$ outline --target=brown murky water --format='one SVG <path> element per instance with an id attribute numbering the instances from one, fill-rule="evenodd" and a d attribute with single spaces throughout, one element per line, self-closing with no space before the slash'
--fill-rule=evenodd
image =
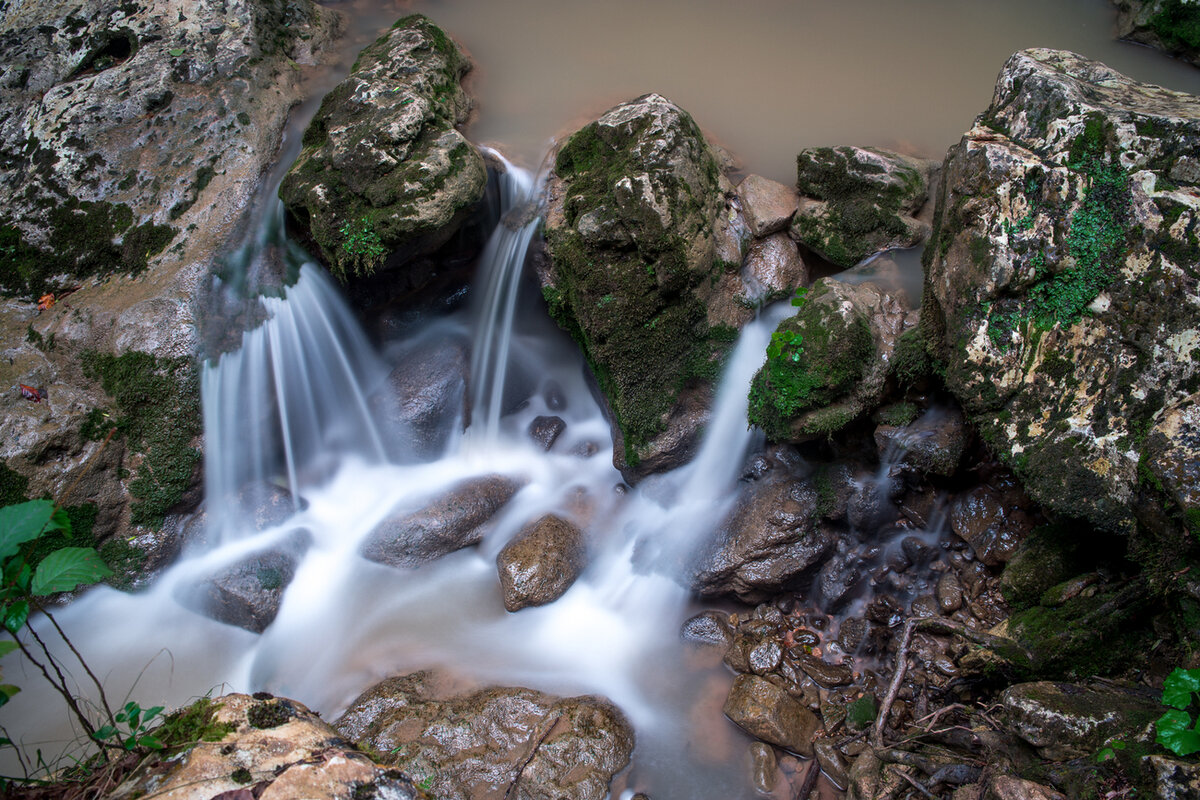
<path id="1" fill-rule="evenodd" d="M 882 146 L 939 159 L 988 105 L 996 76 L 1009 54 L 1026 47 L 1062 47 L 1099 60 L 1137 79 L 1200 94 L 1200 70 L 1143 47 L 1112 40 L 1115 12 L 1107 0 L 762 0 L 603 0 L 389 0 L 397 15 L 409 10 L 426 13 L 469 49 L 477 65 L 471 87 L 480 105 L 471 135 L 480 142 L 497 143 L 523 161 L 537 163 L 552 137 L 567 133 L 616 103 L 650 91 L 658 91 L 692 113 L 702 127 L 742 160 L 747 170 L 790 183 L 794 178 L 794 154 L 803 147 L 839 144 Z"/>

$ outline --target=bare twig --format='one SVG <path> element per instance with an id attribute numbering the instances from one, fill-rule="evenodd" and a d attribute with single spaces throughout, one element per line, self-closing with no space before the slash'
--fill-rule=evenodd
<path id="1" fill-rule="evenodd" d="M 50 621 L 62 639 L 74 655 L 98 690 L 101 705 L 110 725 L 115 728 L 117 724 L 115 718 L 114 713 L 106 695 L 103 684 L 93 672 L 88 664 L 50 612 L 35 600 L 35 607 L 43 613 Z"/>
<path id="2" fill-rule="evenodd" d="M 28 780 L 30 776 L 30 770 L 22 752 L 5 727 L 0 726 L 0 732 L 9 742 L 17 757 L 19 763 L 25 775 L 25 779 Z"/>
<path id="3" fill-rule="evenodd" d="M 77 718 L 90 740 L 97 741 L 95 729 L 80 708 L 76 699 L 66 686 L 65 678 L 52 658 L 49 660 L 59 678 L 60 682 L 56 682 L 45 665 L 38 661 L 25 643 L 14 634 L 13 636 L 22 652 L 31 663 L 40 670 L 45 678 L 58 693 L 62 696 Z M 105 746 L 101 743 L 101 754 L 105 761 L 109 761 Z M 45 645 L 41 644 L 42 648 L 45 652 Z M 33 632 L 32 628 L 28 629 Z"/>
<path id="4" fill-rule="evenodd" d="M 914 779 L 902 770 L 895 767 L 889 767 L 889 771 L 897 775 L 910 784 L 918 791 L 931 800 L 937 800 L 937 796 L 919 782 Z"/>
<path id="5" fill-rule="evenodd" d="M 815 786 L 820 774 L 820 767 L 818 761 L 814 756 L 806 773 L 805 778 L 794 800 L 808 800 Z"/>

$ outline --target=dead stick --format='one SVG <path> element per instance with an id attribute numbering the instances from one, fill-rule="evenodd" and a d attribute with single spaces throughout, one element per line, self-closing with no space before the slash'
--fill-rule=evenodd
<path id="1" fill-rule="evenodd" d="M 811 763 L 804 780 L 796 796 L 796 800 L 808 800 L 815 786 L 820 774 L 820 767 L 815 755 L 811 761 Z"/>
<path id="2" fill-rule="evenodd" d="M 909 783 L 926 797 L 932 800 L 937 800 L 936 796 L 929 790 L 902 770 L 896 767 L 889 767 L 889 770 Z"/>

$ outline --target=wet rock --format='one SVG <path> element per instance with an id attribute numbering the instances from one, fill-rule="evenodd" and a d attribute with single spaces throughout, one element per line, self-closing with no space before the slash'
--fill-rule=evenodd
<path id="1" fill-rule="evenodd" d="M 903 608 L 896 599 L 886 594 L 879 594 L 867 606 L 865 615 L 868 620 L 882 626 L 892 627 L 903 621 Z"/>
<path id="2" fill-rule="evenodd" d="M 827 740 L 819 740 L 813 744 L 815 756 L 821 769 L 837 787 L 844 789 L 849 785 L 849 766 L 834 742 Z"/>
<path id="3" fill-rule="evenodd" d="M 893 352 L 898 335 L 916 323 L 916 315 L 906 311 L 900 302 L 871 283 L 852 285 L 825 278 L 815 283 L 798 313 L 781 321 L 773 337 L 796 344 L 782 347 L 779 353 L 771 356 L 754 377 L 750 392 L 748 420 L 763 429 L 771 441 L 804 441 L 835 432 L 877 406 L 884 397 L 888 377 L 894 368 Z"/>
<path id="4" fill-rule="evenodd" d="M 1031 522 L 1022 511 L 1010 511 L 1003 506 L 996 494 L 985 487 L 977 487 L 955 499 L 949 511 L 950 525 L 956 534 L 970 544 L 976 555 L 984 564 L 995 566 L 1008 561 L 1032 528 Z"/>
<path id="5" fill-rule="evenodd" d="M 881 425 L 877 427 L 874 437 L 882 459 L 888 453 L 898 452 L 898 458 L 924 475 L 952 476 L 957 470 L 966 446 L 967 434 L 964 418 L 956 408 L 943 409 L 931 409 L 911 424 L 903 427 Z"/>
<path id="6" fill-rule="evenodd" d="M 792 188 L 766 178 L 753 174 L 746 177 L 737 187 L 737 193 L 741 200 L 747 224 L 753 236 L 760 239 L 787 229 L 797 208 L 799 198 Z"/>
<path id="7" fill-rule="evenodd" d="M 481 541 L 487 524 L 521 487 L 520 481 L 505 476 L 491 475 L 465 480 L 440 496 L 430 500 L 420 510 L 402 512 L 385 519 L 366 538 L 360 552 L 367 559 L 399 568 L 412 568 Z"/>
<path id="8" fill-rule="evenodd" d="M 764 675 L 777 669 L 782 661 L 783 649 L 781 642 L 776 639 L 768 639 L 757 644 L 749 652 L 747 661 L 750 671 L 756 674 Z"/>
<path id="9" fill-rule="evenodd" d="M 901 494 L 903 486 L 902 478 L 898 469 L 892 468 L 884 475 L 867 476 L 858 482 L 847 506 L 847 520 L 854 529 L 868 535 L 894 520 L 896 516 L 896 510 L 892 500 Z"/>
<path id="10" fill-rule="evenodd" d="M 745 218 L 742 201 L 736 194 L 726 191 L 725 202 L 718 214 L 714 234 L 715 259 L 724 264 L 727 270 L 735 270 L 742 266 L 743 260 L 753 238 Z"/>
<path id="11" fill-rule="evenodd" d="M 803 655 L 798 658 L 801 669 L 819 685 L 826 688 L 850 685 L 853 680 L 853 673 L 850 666 L 841 664 L 837 665 L 827 663 L 823 659 L 812 656 Z"/>
<path id="12" fill-rule="evenodd" d="M 1200 178 L 1184 168 L 1200 140 L 1200 98 L 1131 80 L 1104 65 L 1064 51 L 1037 49 L 1013 54 L 1001 70 L 991 107 L 948 155 L 943 171 L 938 242 L 930 242 L 922 318 L 940 334 L 927 343 L 950 365 L 945 382 L 992 449 L 1008 464 L 1019 463 L 1029 495 L 1059 516 L 1081 519 L 1110 532 L 1133 533 L 1140 466 L 1165 484 L 1178 463 L 1168 456 L 1186 425 L 1156 442 L 1144 432 L 1184 409 L 1195 390 L 1196 362 L 1191 354 L 1200 324 L 1200 281 L 1190 269 L 1200 216 L 1200 197 L 1191 190 Z M 1166 305 L 1149 299 L 1166 295 L 1178 301 Z M 1170 497 L 1170 505 L 1183 513 L 1182 498 Z"/>
<path id="13" fill-rule="evenodd" d="M 243 558 L 197 586 L 178 590 L 175 597 L 185 607 L 223 623 L 240 627 L 255 633 L 262 633 L 275 619 L 284 592 L 294 576 L 296 568 L 304 551 L 310 543 L 310 536 L 303 534 L 292 538 L 285 547 Z"/>
<path id="14" fill-rule="evenodd" d="M 826 559 L 818 574 L 817 587 L 825 606 L 832 610 L 837 609 L 851 598 L 852 593 L 866 577 L 866 564 L 857 547 L 843 538 L 838 540 L 835 552 Z"/>
<path id="15" fill-rule="evenodd" d="M 396 268 L 414 256 L 433 252 L 452 237 L 473 205 L 482 199 L 488 175 L 481 154 L 455 127 L 465 122 L 472 105 L 459 82 L 472 65 L 450 38 L 424 16 L 412 15 L 399 20 L 387 33 L 360 53 L 350 76 L 327 94 L 304 135 L 304 147 L 279 189 L 291 222 L 335 273 L 343 278 L 368 276 L 380 267 Z"/>
<path id="16" fill-rule="evenodd" d="M 997 800 L 1066 800 L 1066 796 L 1051 788 L 1025 779 L 1010 775 L 997 775 L 992 778 L 989 787 L 989 797 L 993 797 Z"/>
<path id="17" fill-rule="evenodd" d="M 646 476 L 670 471 L 690 461 L 696 455 L 705 427 L 709 421 L 712 402 L 712 387 L 707 384 L 694 382 L 679 392 L 675 404 L 663 418 L 665 429 L 643 447 L 636 463 L 631 464 L 626 456 L 621 455 L 626 451 L 623 435 L 619 427 L 613 430 L 614 463 L 628 482 L 633 485 Z"/>
<path id="18" fill-rule="evenodd" d="M 557 416 L 538 416 L 532 420 L 527 430 L 528 435 L 546 451 L 550 451 L 558 438 L 565 430 L 567 426 L 564 420 Z"/>
<path id="19" fill-rule="evenodd" d="M 837 640 L 844 653 L 854 654 L 862 643 L 867 633 L 868 623 L 864 619 L 857 617 L 844 618 L 839 627 Z"/>
<path id="20" fill-rule="evenodd" d="M 716 260 L 713 231 L 719 214 L 725 210 L 718 160 L 689 114 L 658 94 L 649 94 L 615 107 L 567 139 L 558 152 L 547 190 L 546 245 L 549 257 L 537 272 L 552 316 L 575 335 L 588 360 L 604 371 L 603 392 L 613 413 L 616 467 L 640 471 L 625 477 L 639 477 L 668 467 L 666 461 L 649 469 L 642 463 L 661 449 L 654 444 L 665 431 L 672 436 L 672 415 L 695 364 L 719 359 L 729 348 L 728 332 L 711 328 L 706 309 L 726 266 Z M 620 230 L 634 248 L 590 235 L 593 228 Z"/>
<path id="21" fill-rule="evenodd" d="M 212 701 L 216 709 L 214 722 L 232 726 L 217 746 L 205 742 L 167 760 L 147 759 L 108 796 L 129 798 L 152 795 L 170 800 L 203 800 L 219 797 L 255 797 L 265 800 L 290 800 L 294 798 L 335 798 L 361 796 L 370 787 L 374 796 L 408 800 L 424 797 L 414 786 L 410 775 L 374 764 L 366 754 L 345 745 L 333 728 L 300 703 L 282 698 L 266 701 L 286 706 L 287 716 L 281 724 L 266 729 L 254 724 L 254 714 L 265 702 L 246 695 L 229 694 Z"/>
<path id="22" fill-rule="evenodd" d="M 812 755 L 812 737 L 819 725 L 817 718 L 788 694 L 785 690 L 756 675 L 739 675 L 735 679 L 723 709 L 726 716 L 756 738 L 803 755 Z"/>
<path id="23" fill-rule="evenodd" d="M 438 677 L 428 671 L 385 680 L 360 695 L 333 725 L 341 735 L 380 754 L 401 769 L 430 775 L 428 794 L 450 800 L 467 800 L 515 783 L 512 796 L 533 799 L 562 797 L 571 800 L 604 800 L 613 775 L 628 765 L 634 742 L 633 730 L 620 711 L 606 700 L 592 696 L 561 698 L 529 689 L 491 687 L 463 693 L 438 691 Z"/>
<path id="24" fill-rule="evenodd" d="M 372 405 L 386 423 L 390 423 L 397 440 L 396 455 L 402 459 L 411 455 L 423 460 L 436 458 L 442 454 L 457 422 L 461 423 L 464 409 L 468 360 L 465 346 L 458 342 L 444 339 L 415 346 L 399 357 L 385 384 L 386 392 L 371 397 Z"/>
<path id="25" fill-rule="evenodd" d="M 797 480 L 780 471 L 745 487 L 734 508 L 719 528 L 713 541 L 701 552 L 691 568 L 691 586 L 702 596 L 734 595 L 747 602 L 756 602 L 776 593 L 821 560 L 832 544 L 832 533 L 814 521 L 817 494 L 809 483 Z"/>
<path id="26" fill-rule="evenodd" d="M 913 217 L 927 199 L 929 177 L 934 164 L 884 150 L 843 146 L 808 149 L 798 154 L 798 187 L 803 198 L 790 229 L 793 238 L 834 264 L 847 268 L 882 250 L 916 245 L 928 234 L 928 228 Z"/>
<path id="27" fill-rule="evenodd" d="M 951 614 L 963 605 L 963 593 L 962 588 L 955 574 L 951 572 L 946 572 L 939 578 L 936 588 L 936 599 L 942 613 Z"/>
<path id="28" fill-rule="evenodd" d="M 497 563 L 505 608 L 511 613 L 526 607 L 545 605 L 557 599 L 569 589 L 586 565 L 587 548 L 582 530 L 567 520 L 552 514 L 544 516 L 522 529 L 498 554 Z"/>
<path id="29" fill-rule="evenodd" d="M 759 793 L 768 794 L 773 791 L 778 781 L 778 761 L 775 750 L 769 745 L 762 742 L 755 742 L 750 745 L 749 752 L 751 763 L 751 774 L 752 784 Z"/>
<path id="30" fill-rule="evenodd" d="M 818 512 L 825 518 L 836 522 L 847 518 L 848 505 L 858 489 L 854 471 L 849 465 L 842 463 L 818 467 L 811 478 L 818 492 Z"/>
<path id="31" fill-rule="evenodd" d="M 906 536 L 901 541 L 901 546 L 905 554 L 913 564 L 920 565 L 926 564 L 937 556 L 937 550 L 923 539 L 917 536 Z"/>
<path id="32" fill-rule="evenodd" d="M 681 636 L 685 641 L 722 646 L 728 646 L 734 637 L 726 615 L 721 612 L 709 610 L 701 613 L 687 620 L 682 627 Z"/>
<path id="33" fill-rule="evenodd" d="M 1151 723 L 1161 715 L 1162 706 L 1154 692 L 1102 683 L 1087 685 L 1043 681 L 1010 686 L 1002 695 L 1000 701 L 1004 708 L 1004 724 L 1008 730 L 1034 746 L 1045 759 L 1058 760 L 1092 755 L 1113 737 L 1131 742 L 1142 737 Z"/>
<path id="34" fill-rule="evenodd" d="M 941 611 L 941 605 L 935 597 L 927 595 L 923 595 L 914 599 L 910 605 L 910 615 L 916 617 L 935 617 L 940 615 Z"/>

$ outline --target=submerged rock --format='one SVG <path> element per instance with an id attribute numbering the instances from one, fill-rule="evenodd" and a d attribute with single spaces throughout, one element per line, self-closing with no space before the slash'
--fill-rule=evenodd
<path id="1" fill-rule="evenodd" d="M 538 270 L 551 316 L 577 340 L 595 373 L 614 420 L 615 462 L 632 479 L 676 463 L 673 458 L 649 467 L 643 463 L 665 449 L 656 443 L 663 435 L 676 441 L 668 450 L 688 452 L 693 435 L 688 417 L 675 414 L 681 392 L 709 382 L 733 338 L 733 330 L 713 326 L 707 320 L 707 303 L 723 270 L 714 257 L 714 223 L 723 206 L 719 162 L 691 116 L 658 94 L 650 94 L 615 107 L 571 136 L 559 149 L 547 191 L 546 246 L 549 256 Z"/>
<path id="2" fill-rule="evenodd" d="M 423 672 L 387 679 L 361 694 L 334 724 L 339 733 L 361 746 L 368 747 L 409 774 L 427 776 L 430 795 L 450 800 L 497 796 L 535 800 L 604 800 L 612 777 L 629 763 L 634 741 L 634 731 L 619 710 L 604 699 L 592 696 L 561 698 L 529 689 L 493 687 L 458 693 L 439 691 L 434 674 Z"/>
<path id="3" fill-rule="evenodd" d="M 466 349 L 460 342 L 443 340 L 416 346 L 401 356 L 385 383 L 386 392 L 372 396 L 372 405 L 392 428 L 397 456 L 431 459 L 441 456 L 454 430 L 455 421 L 461 422 L 464 410 L 468 361 Z"/>
<path id="4" fill-rule="evenodd" d="M 279 189 L 292 224 L 342 279 L 368 275 L 381 267 L 398 267 L 415 255 L 432 252 L 451 237 L 484 193 L 488 177 L 482 156 L 455 127 L 466 121 L 472 104 L 459 83 L 471 64 L 448 35 L 422 15 L 412 15 L 399 20 L 389 32 L 361 52 L 351 75 L 328 94 L 304 135 L 304 148 Z"/>
<path id="5" fill-rule="evenodd" d="M 848 268 L 883 250 L 916 245 L 928 234 L 928 227 L 913 217 L 926 202 L 933 163 L 878 149 L 843 146 L 804 150 L 797 157 L 797 184 L 802 198 L 790 228 L 791 237 L 838 266 Z"/>
<path id="6" fill-rule="evenodd" d="M 486 525 L 523 485 L 520 481 L 506 476 L 491 475 L 465 480 L 439 496 L 431 499 L 420 510 L 403 512 L 384 520 L 366 537 L 360 551 L 365 558 L 399 568 L 413 568 L 460 549 L 477 544 L 482 540 Z"/>
<path id="7" fill-rule="evenodd" d="M 894 362 L 892 356 L 898 336 L 916 323 L 916 314 L 905 310 L 900 302 L 871 283 L 852 285 L 824 278 L 816 283 L 796 315 L 782 321 L 774 334 L 766 363 L 754 377 L 750 390 L 749 421 L 763 429 L 772 441 L 800 441 L 837 431 L 881 403 Z"/>
<path id="8" fill-rule="evenodd" d="M 570 522 L 553 514 L 544 516 L 522 529 L 497 555 L 497 565 L 506 611 L 514 612 L 526 607 L 545 605 L 557 599 L 569 589 L 586 565 L 586 544 L 582 530 Z"/>
<path id="9" fill-rule="evenodd" d="M 1033 498 L 1056 514 L 1082 519 L 1110 532 L 1133 532 L 1138 495 L 1155 492 L 1181 515 L 1200 514 L 1187 463 L 1197 452 L 1184 424 L 1200 381 L 1200 278 L 1195 266 L 1200 255 L 1200 173 L 1193 168 L 1200 143 L 1200 98 L 1133 81 L 1101 64 L 1067 52 L 1040 49 L 1018 52 L 1007 61 L 998 79 L 992 105 L 946 158 L 933 239 L 927 248 L 922 327 L 946 367 L 946 381 L 989 446 L 1014 468 Z"/>

